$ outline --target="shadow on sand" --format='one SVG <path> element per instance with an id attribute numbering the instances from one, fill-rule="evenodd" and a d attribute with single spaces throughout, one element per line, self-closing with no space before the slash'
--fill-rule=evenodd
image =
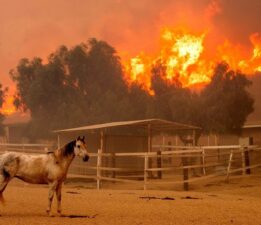
<path id="1" fill-rule="evenodd" d="M 85 215 L 76 215 L 70 214 L 72 215 L 63 215 L 60 217 L 71 218 L 85 218 L 92 219 L 97 218 L 95 217 L 99 214 L 91 215 L 93 216 Z"/>

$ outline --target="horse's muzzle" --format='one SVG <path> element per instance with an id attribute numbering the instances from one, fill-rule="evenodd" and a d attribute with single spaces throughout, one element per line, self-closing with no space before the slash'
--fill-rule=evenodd
<path id="1" fill-rule="evenodd" d="M 88 161 L 89 160 L 89 156 L 87 155 L 86 154 L 83 158 L 83 161 Z"/>

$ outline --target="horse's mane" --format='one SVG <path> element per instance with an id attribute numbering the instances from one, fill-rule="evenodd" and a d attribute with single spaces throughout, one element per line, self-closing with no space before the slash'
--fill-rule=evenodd
<path id="1" fill-rule="evenodd" d="M 65 145 L 62 149 L 63 154 L 64 156 L 68 156 L 72 154 L 73 154 L 74 150 L 74 147 L 76 143 L 76 140 L 74 140 L 70 142 Z"/>

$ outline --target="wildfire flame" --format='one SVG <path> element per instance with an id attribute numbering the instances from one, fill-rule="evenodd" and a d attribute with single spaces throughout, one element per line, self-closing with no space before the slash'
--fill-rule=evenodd
<path id="1" fill-rule="evenodd" d="M 9 115 L 12 114 L 17 111 L 14 105 L 13 106 L 14 97 L 11 95 L 7 95 L 5 98 L 5 100 L 1 109 L 1 113 L 5 115 Z"/>
<path id="2" fill-rule="evenodd" d="M 183 87 L 188 87 L 197 84 L 205 84 L 210 82 L 214 67 L 218 61 L 226 61 L 232 69 L 239 70 L 247 74 L 252 74 L 258 71 L 261 71 L 261 35 L 257 33 L 252 34 L 250 38 L 253 48 L 251 55 L 248 59 L 244 59 L 240 46 L 235 46 L 226 40 L 223 44 L 218 46 L 217 50 L 217 54 L 213 59 L 209 60 L 203 55 L 205 48 L 204 43 L 207 32 L 203 32 L 200 34 L 193 34 L 189 32 L 179 31 L 175 31 L 168 28 L 164 28 L 161 34 L 161 49 L 155 58 L 151 57 L 143 53 L 124 62 L 123 63 L 125 67 L 125 77 L 128 84 L 135 82 L 139 84 L 152 95 L 153 91 L 151 87 L 151 78 L 152 74 L 151 71 L 156 62 L 160 62 L 166 69 L 166 73 L 161 75 L 163 79 L 168 81 L 177 80 L 181 83 Z"/>
<path id="3" fill-rule="evenodd" d="M 129 85 L 135 82 L 142 86 L 149 94 L 153 95 L 154 93 L 151 86 L 152 69 L 159 61 L 166 69 L 166 73 L 160 74 L 164 80 L 170 82 L 179 81 L 183 87 L 189 87 L 198 84 L 204 84 L 209 83 L 213 74 L 214 67 L 218 61 L 226 61 L 232 69 L 241 71 L 246 74 L 253 74 L 256 72 L 261 72 L 261 33 L 252 33 L 249 38 L 253 48 L 250 52 L 248 57 L 243 57 L 241 46 L 235 45 L 227 40 L 223 43 L 213 50 L 217 55 L 210 59 L 203 55 L 206 49 L 205 40 L 207 33 L 206 31 L 197 34 L 182 30 L 182 31 L 173 30 L 169 28 L 164 28 L 161 33 L 161 44 L 160 49 L 156 55 L 152 56 L 146 54 L 142 52 L 136 56 L 122 62 L 125 69 L 125 80 Z M 9 94 L 6 98 L 0 113 L 9 115 L 17 111 L 13 104 L 13 94 Z"/>

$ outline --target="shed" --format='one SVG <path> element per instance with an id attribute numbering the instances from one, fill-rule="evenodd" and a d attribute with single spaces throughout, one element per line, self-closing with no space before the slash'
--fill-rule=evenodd
<path id="1" fill-rule="evenodd" d="M 160 119 L 147 119 L 145 120 L 123 121 L 119 122 L 115 122 L 91 125 L 67 129 L 53 131 L 58 134 L 58 146 L 60 146 L 75 138 L 80 135 L 84 135 L 87 136 L 88 147 L 91 152 L 97 152 L 98 149 L 100 149 L 104 152 L 127 152 L 152 151 L 152 140 L 154 136 L 161 134 L 183 134 L 190 135 L 195 142 L 195 132 L 201 128 L 198 127 L 184 124 Z"/>
<path id="2" fill-rule="evenodd" d="M 144 162 L 143 158 L 131 157 L 124 157 L 116 160 L 113 153 L 136 152 L 150 152 L 155 150 L 152 147 L 154 137 L 165 134 L 172 135 L 177 134 L 190 137 L 190 141 L 193 145 L 195 142 L 196 131 L 201 128 L 180 123 L 159 119 L 148 119 L 144 120 L 125 121 L 91 125 L 68 129 L 59 130 L 53 131 L 58 134 L 58 146 L 64 145 L 75 138 L 79 136 L 85 135 L 88 151 L 96 154 L 99 148 L 104 153 L 110 153 L 111 157 L 107 157 L 102 160 L 101 165 L 104 167 L 110 167 L 131 168 L 138 171 L 143 170 L 144 166 Z M 139 172 L 133 172 L 131 175 L 129 172 L 123 173 L 120 176 L 128 176 L 132 175 L 135 177 L 139 176 Z M 91 157 L 89 164 L 90 166 L 94 166 L 97 164 L 96 160 Z M 74 164 L 80 165 L 81 164 L 80 160 L 75 160 Z M 149 160 L 149 164 L 152 165 L 158 161 Z M 69 172 L 78 173 L 82 171 L 80 171 L 73 169 Z M 84 174 L 92 175 L 91 172 L 86 170 Z M 111 175 L 115 176 L 116 172 Z"/>

